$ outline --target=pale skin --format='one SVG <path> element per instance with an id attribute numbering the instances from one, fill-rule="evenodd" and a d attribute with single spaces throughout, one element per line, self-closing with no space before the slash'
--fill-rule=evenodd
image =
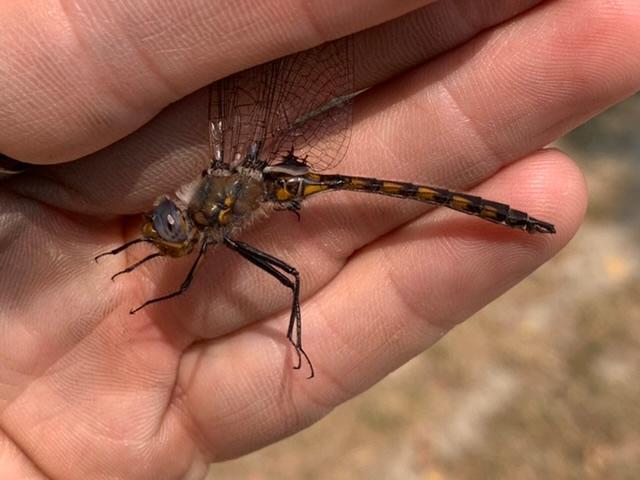
<path id="1" fill-rule="evenodd" d="M 6 2 L 0 24 L 0 152 L 25 162 L 50 165 L 0 183 L 0 351 L 1 413 L 0 470 L 2 478 L 110 478 L 147 479 L 204 478 L 207 463 L 242 455 L 305 428 L 436 342 L 442 335 L 532 272 L 559 251 L 576 232 L 586 209 L 586 190 L 581 172 L 562 152 L 540 149 L 595 114 L 638 90 L 640 79 L 640 8 L 636 0 L 609 2 L 582 0 L 479 2 L 475 0 L 394 2 L 382 0 L 303 2 L 180 2 L 157 2 Z M 232 72 L 388 21 L 361 37 L 360 82 L 373 88 L 355 102 L 351 146 L 340 172 L 443 185 L 507 203 L 555 224 L 556 235 L 528 235 L 457 213 L 390 199 L 345 193 L 311 199 L 301 210 L 302 221 L 280 212 L 252 226 L 240 239 L 295 265 L 302 274 L 302 308 L 305 349 L 314 363 L 316 378 L 292 369 L 297 357 L 285 338 L 290 291 L 228 249 L 212 247 L 188 294 L 129 315 L 129 309 L 178 287 L 192 260 L 157 259 L 112 283 L 110 276 L 152 251 L 143 245 L 95 264 L 92 257 L 138 235 L 140 214 L 158 197 L 198 175 L 207 156 L 204 91 L 185 98 L 152 119 L 162 108 Z"/>

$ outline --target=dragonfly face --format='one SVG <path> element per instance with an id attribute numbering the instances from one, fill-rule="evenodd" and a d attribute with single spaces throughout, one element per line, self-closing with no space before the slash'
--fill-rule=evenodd
<path id="1" fill-rule="evenodd" d="M 174 257 L 179 257 L 188 254 L 192 251 L 194 245 L 199 241 L 200 237 L 199 231 L 193 224 L 187 211 L 178 207 L 173 201 L 167 198 L 163 198 L 156 206 L 149 216 L 148 215 L 142 229 L 142 235 L 144 239 L 154 244 L 163 254 Z"/>

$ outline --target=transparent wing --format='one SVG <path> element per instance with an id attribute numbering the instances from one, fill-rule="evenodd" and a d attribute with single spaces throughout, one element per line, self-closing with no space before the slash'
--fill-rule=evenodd
<path id="1" fill-rule="evenodd" d="M 344 38 L 318 47 L 270 62 L 230 76 L 210 86 L 209 126 L 211 150 L 214 163 L 234 169 L 239 165 L 249 166 L 276 162 L 292 149 L 298 157 L 304 158 L 314 170 L 323 170 L 338 164 L 345 155 L 349 143 L 351 119 L 351 95 L 353 91 L 353 72 L 352 43 L 350 38 Z"/>

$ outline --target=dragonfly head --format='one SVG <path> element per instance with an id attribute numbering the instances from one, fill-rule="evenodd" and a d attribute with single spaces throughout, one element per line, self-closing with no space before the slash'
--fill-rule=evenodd
<path id="1" fill-rule="evenodd" d="M 190 253 L 200 237 L 198 229 L 194 225 L 187 211 L 178 207 L 173 201 L 167 198 L 162 198 L 156 205 L 152 212 L 146 216 L 146 220 L 142 228 L 142 235 L 146 240 L 151 242 L 164 254 L 174 257 L 178 257 Z"/>

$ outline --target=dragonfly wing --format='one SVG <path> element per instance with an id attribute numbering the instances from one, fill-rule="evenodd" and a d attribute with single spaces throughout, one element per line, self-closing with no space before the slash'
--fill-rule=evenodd
<path id="1" fill-rule="evenodd" d="M 344 38 L 258 66 L 223 79 L 210 87 L 209 123 L 210 133 L 210 148 L 213 161 L 233 169 L 240 165 L 252 167 L 254 163 L 262 165 L 276 162 L 292 149 L 316 170 L 323 170 L 338 163 L 343 158 L 348 146 L 351 121 L 351 95 L 353 91 L 353 73 L 352 42 L 350 38 Z"/>

